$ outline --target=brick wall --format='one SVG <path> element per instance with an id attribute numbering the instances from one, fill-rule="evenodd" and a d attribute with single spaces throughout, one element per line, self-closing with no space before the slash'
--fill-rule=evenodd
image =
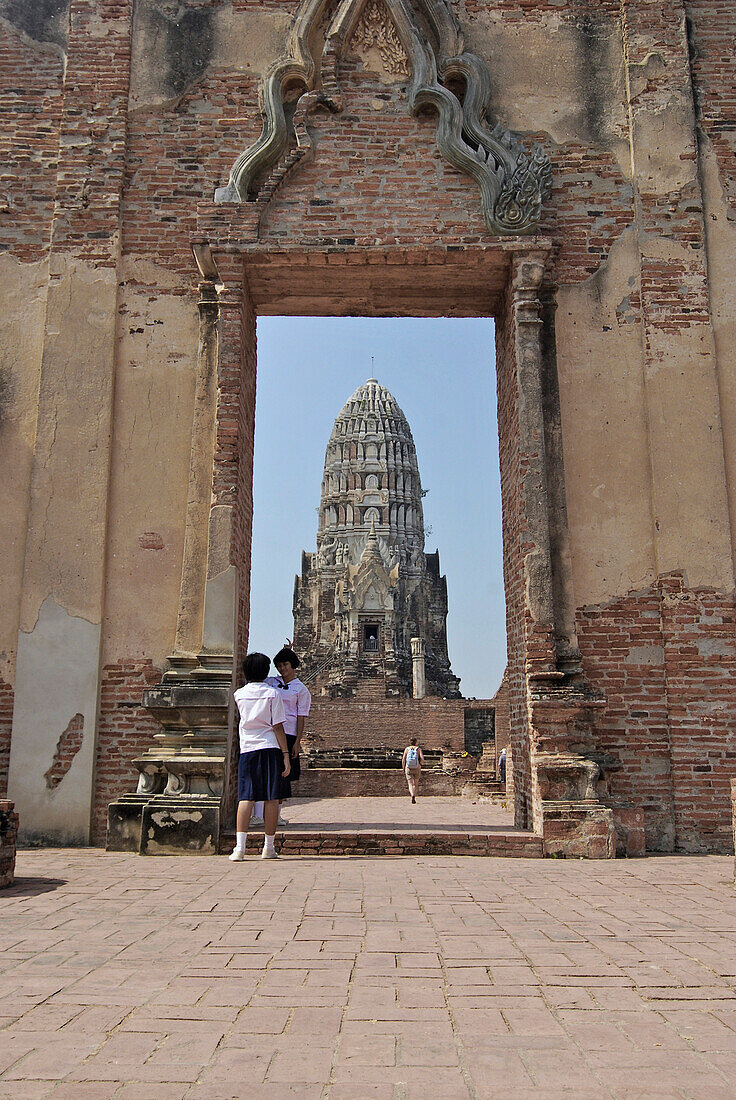
<path id="1" fill-rule="evenodd" d="M 733 708 L 736 695 L 736 609 L 732 598 L 711 590 L 694 591 L 688 588 L 682 575 L 672 574 L 660 579 L 662 619 L 672 759 L 676 838 L 677 847 L 690 851 L 711 851 L 730 852 L 733 840 L 729 820 L 731 778 L 736 774 L 736 738 L 734 734 Z"/>
<path id="2" fill-rule="evenodd" d="M 0 678 L 0 798 L 6 797 L 7 791 L 8 772 L 12 724 L 13 702 L 13 688 Z"/>
<path id="3" fill-rule="evenodd" d="M 408 794 L 406 778 L 400 769 L 303 768 L 301 778 L 294 792 L 297 797 L 335 798 L 340 797 L 398 797 Z M 466 781 L 465 777 L 448 776 L 439 771 L 429 771 L 425 769 L 421 773 L 419 790 L 422 795 L 445 796 L 459 795 Z"/>
<path id="4" fill-rule="evenodd" d="M 605 607 L 584 609 L 578 616 L 578 636 L 586 679 L 604 692 L 607 702 L 605 713 L 596 720 L 596 745 L 602 751 L 609 752 L 621 761 L 621 770 L 610 773 L 609 786 L 613 800 L 628 801 L 644 808 L 647 844 L 650 850 L 671 851 L 675 843 L 673 796 L 670 757 L 670 737 L 664 649 L 659 591 L 653 589 L 613 602 Z"/>
<path id="5" fill-rule="evenodd" d="M 514 796 L 515 826 L 527 829 L 531 821 L 531 767 L 528 740 L 528 723 L 524 637 L 525 607 L 525 591 L 522 563 L 521 478 L 518 425 L 518 389 L 516 375 L 512 307 L 508 294 L 496 325 L 498 419 L 500 448 L 500 469 L 502 493 L 503 559 L 507 633 L 508 663 L 505 677 L 507 686 L 510 739 L 514 754 L 515 777 Z"/>
<path id="6" fill-rule="evenodd" d="M 733 600 L 712 591 L 690 591 L 679 574 L 663 578 L 659 586 L 601 608 L 589 608 L 579 614 L 579 638 L 587 678 L 605 691 L 607 710 L 596 722 L 596 747 L 621 759 L 622 769 L 610 772 L 609 785 L 612 798 L 643 807 L 648 850 L 731 851 L 729 781 L 736 771 L 736 747 L 733 736 L 733 702 L 736 679 L 736 643 Z"/>
<path id="7" fill-rule="evenodd" d="M 715 3 L 711 0 L 689 0 L 685 5 L 689 20 L 691 68 L 698 120 L 712 142 L 718 160 L 724 192 L 732 210 L 736 210 L 736 174 L 734 167 L 736 148 L 736 72 L 731 63 L 729 45 L 736 37 L 736 11 L 732 4 L 725 2 Z"/>
<path id="8" fill-rule="evenodd" d="M 16 855 L 16 844 L 18 828 L 18 815 L 14 811 L 14 803 L 6 800 L 0 800 L 0 888 L 12 886 L 14 881 L 14 875 Z"/>
<path id="9" fill-rule="evenodd" d="M 122 795 L 134 791 L 138 773 L 130 761 L 152 746 L 154 735 L 162 729 L 141 703 L 143 691 L 161 681 L 161 672 L 148 659 L 124 658 L 104 666 L 101 688 L 92 830 L 92 844 L 102 846 L 105 842 L 108 805 Z"/>
<path id="10" fill-rule="evenodd" d="M 41 259 L 50 241 L 59 148 L 59 132 L 63 100 L 64 60 L 59 47 L 65 36 L 61 31 L 63 16 L 58 25 L 45 22 L 38 11 L 35 29 L 23 17 L 16 22 L 6 21 L 0 36 L 0 70 L 4 75 L 0 92 L 0 110 L 3 120 L 0 136 L 0 154 L 2 189 L 0 193 L 0 243 L 25 263 Z"/>
<path id="11" fill-rule="evenodd" d="M 467 705 L 463 700 L 446 700 L 438 698 L 412 699 L 386 699 L 385 690 L 373 698 L 363 697 L 355 700 L 343 699 L 334 700 L 314 698 L 306 726 L 306 735 L 317 749 L 337 749 L 390 748 L 403 750 L 411 737 L 416 737 L 423 748 L 448 748 L 454 751 L 464 751 L 464 712 Z"/>

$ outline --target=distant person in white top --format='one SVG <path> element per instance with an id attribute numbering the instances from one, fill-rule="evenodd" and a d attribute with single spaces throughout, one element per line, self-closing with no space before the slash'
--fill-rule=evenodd
<path id="1" fill-rule="evenodd" d="M 405 773 L 412 803 L 416 803 L 416 798 L 418 791 L 419 780 L 424 759 L 421 748 L 418 746 L 416 738 L 412 738 L 409 745 L 404 749 L 402 760 L 402 768 Z"/>
<path id="2" fill-rule="evenodd" d="M 305 684 L 298 678 L 296 670 L 300 667 L 300 660 L 288 644 L 273 657 L 273 662 L 279 674 L 277 677 L 268 677 L 266 683 L 280 691 L 285 713 L 284 726 L 290 755 L 291 773 L 282 786 L 282 800 L 292 796 L 291 784 L 300 779 L 300 747 L 306 721 L 311 705 L 311 695 Z M 279 824 L 287 824 L 286 820 L 280 817 Z"/>
<path id="3" fill-rule="evenodd" d="M 290 759 L 284 726 L 285 713 L 280 692 L 265 682 L 270 666 L 269 658 L 260 652 L 247 655 L 243 663 L 243 672 L 247 683 L 233 694 L 240 714 L 239 731 L 240 752 L 238 774 L 238 804 L 236 830 L 236 845 L 229 858 L 236 862 L 245 858 L 246 839 L 254 804 L 261 799 L 264 803 L 264 845 L 261 858 L 270 859 L 278 857 L 274 845 L 278 814 L 278 805 L 283 782 L 290 774 Z"/>

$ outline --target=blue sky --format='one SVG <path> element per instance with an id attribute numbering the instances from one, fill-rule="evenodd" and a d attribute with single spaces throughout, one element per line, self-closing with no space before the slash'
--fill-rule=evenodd
<path id="1" fill-rule="evenodd" d="M 406 415 L 414 437 L 425 498 L 426 551 L 439 549 L 441 568 L 449 583 L 448 648 L 453 671 L 461 678 L 461 690 L 467 697 L 488 698 L 499 685 L 506 659 L 493 329 L 490 319 L 271 318 L 258 320 L 258 370 L 254 480 L 254 526 L 250 647 L 272 655 L 292 633 L 293 578 L 300 568 L 301 550 L 316 550 L 316 527 L 325 449 L 334 420 L 347 399 L 371 374 L 391 390 Z"/>

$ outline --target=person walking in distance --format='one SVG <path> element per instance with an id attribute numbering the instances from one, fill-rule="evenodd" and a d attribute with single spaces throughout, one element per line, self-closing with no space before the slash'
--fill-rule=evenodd
<path id="1" fill-rule="evenodd" d="M 267 859 L 277 858 L 274 843 L 282 785 L 290 772 L 290 757 L 283 723 L 285 714 L 280 692 L 265 682 L 270 666 L 270 660 L 265 654 L 249 653 L 242 664 L 246 683 L 233 694 L 240 715 L 239 732 L 238 802 L 235 847 L 229 858 L 233 861 L 241 861 L 245 858 L 246 840 L 254 803 L 260 800 L 264 802 L 264 845 L 260 858 Z"/>
<path id="2" fill-rule="evenodd" d="M 311 704 L 311 693 L 296 674 L 301 661 L 288 644 L 274 656 L 273 661 L 278 673 L 278 677 L 269 677 L 266 682 L 280 692 L 285 713 L 284 728 L 290 755 L 291 773 L 282 786 L 282 799 L 291 798 L 291 785 L 300 779 L 300 746 L 306 719 L 309 713 Z M 287 820 L 280 816 L 278 824 L 287 824 Z"/>
<path id="3" fill-rule="evenodd" d="M 424 762 L 423 754 L 421 748 L 418 746 L 416 738 L 412 738 L 409 745 L 404 749 L 402 760 L 402 768 L 405 772 L 412 803 L 416 803 L 416 799 L 421 771 L 421 767 Z"/>

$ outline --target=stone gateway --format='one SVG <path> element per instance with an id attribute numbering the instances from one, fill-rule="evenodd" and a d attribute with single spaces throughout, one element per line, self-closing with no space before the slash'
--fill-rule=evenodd
<path id="1" fill-rule="evenodd" d="M 736 264 L 736 69 L 729 63 L 736 27 L 734 6 L 705 0 L 568 0 L 283 0 L 57 0 L 39 5 L 0 0 L 4 140 L 0 217 L 0 465 L 4 473 L 0 531 L 0 788 L 19 812 L 21 841 L 103 844 L 110 804 L 142 850 L 213 850 L 232 816 L 234 744 L 228 709 L 234 667 L 248 647 L 257 317 L 264 315 L 471 316 L 495 319 L 508 649 L 506 688 L 516 825 L 533 829 L 548 854 L 605 857 L 630 849 L 643 820 L 649 850 L 730 851 L 730 781 L 735 772 L 736 347 L 732 273 Z M 443 606 L 439 568 L 420 556 L 416 482 L 399 498 L 367 464 L 351 490 L 362 539 L 349 535 L 328 487 L 317 557 L 300 583 L 308 587 L 340 543 L 382 562 L 386 576 L 374 595 L 361 589 L 360 559 L 345 562 L 313 635 L 316 648 L 334 636 L 344 663 L 355 643 L 384 654 L 394 688 L 406 691 L 414 655 L 391 625 L 389 600 L 427 592 L 426 679 L 444 696 L 457 688 L 439 642 Z M 407 564 L 392 583 L 402 504 Z"/>

